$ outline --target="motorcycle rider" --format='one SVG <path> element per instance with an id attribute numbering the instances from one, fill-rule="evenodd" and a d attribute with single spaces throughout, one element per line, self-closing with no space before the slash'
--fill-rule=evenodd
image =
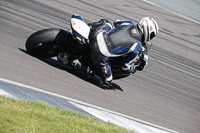
<path id="1" fill-rule="evenodd" d="M 139 53 L 139 52 L 147 50 L 144 53 L 141 61 L 140 66 L 137 67 L 137 69 L 142 70 L 145 68 L 148 62 L 148 50 L 143 47 L 149 44 L 151 45 L 150 40 L 151 40 L 157 35 L 159 28 L 157 23 L 153 18 L 149 17 L 144 17 L 139 21 L 137 25 L 134 25 L 133 22 L 129 21 L 117 20 L 113 23 L 115 27 L 116 28 L 112 29 L 112 25 L 109 21 L 105 19 L 101 19 L 100 21 L 89 24 L 90 28 L 91 26 L 91 31 L 89 37 L 89 41 L 92 59 L 98 73 L 101 77 L 107 87 L 111 85 L 113 77 L 112 74 L 111 68 L 109 64 L 109 60 L 110 58 L 122 56 L 127 55 L 125 59 L 122 63 L 122 70 L 127 71 L 133 72 L 135 68 L 135 67 L 132 63 L 132 62 Z"/>

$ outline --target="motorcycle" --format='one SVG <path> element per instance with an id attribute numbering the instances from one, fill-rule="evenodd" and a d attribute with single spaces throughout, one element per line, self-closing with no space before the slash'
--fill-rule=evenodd
<path id="1" fill-rule="evenodd" d="M 93 80 L 97 81 L 100 86 L 104 84 L 101 78 L 96 71 L 95 67 L 92 61 L 90 53 L 90 49 L 86 41 L 87 41 L 90 33 L 90 27 L 85 22 L 81 16 L 77 14 L 73 14 L 71 18 L 71 31 L 70 29 L 66 30 L 55 28 L 46 29 L 38 31 L 29 36 L 26 42 L 25 46 L 28 53 L 33 56 L 39 58 L 49 58 L 57 56 L 57 60 L 61 62 L 63 64 L 70 66 L 76 70 L 80 70 L 84 73 L 90 78 L 95 79 Z M 143 54 L 141 52 L 135 59 L 132 63 L 136 66 L 135 70 L 131 72 L 129 71 L 124 71 L 121 67 L 121 63 L 126 56 L 126 55 L 118 57 L 112 58 L 110 60 L 110 65 L 112 70 L 113 78 L 114 80 L 124 78 L 136 72 L 136 71 L 140 69 L 136 67 L 140 65 L 139 64 Z M 77 60 L 81 62 L 81 68 L 74 68 L 72 64 L 73 64 L 72 61 L 74 61 Z"/>

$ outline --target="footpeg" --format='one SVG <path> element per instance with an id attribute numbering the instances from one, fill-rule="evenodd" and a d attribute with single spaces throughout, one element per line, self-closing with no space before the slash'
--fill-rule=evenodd
<path id="1" fill-rule="evenodd" d="M 77 59 L 73 60 L 72 59 L 71 65 L 76 69 L 81 69 L 81 62 Z"/>
<path id="2" fill-rule="evenodd" d="M 92 70 L 91 70 L 89 66 L 88 66 L 86 71 L 88 79 L 89 78 L 91 78 L 94 74 Z"/>

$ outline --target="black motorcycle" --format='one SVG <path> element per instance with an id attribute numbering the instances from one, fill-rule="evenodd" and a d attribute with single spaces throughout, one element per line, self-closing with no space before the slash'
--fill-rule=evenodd
<path id="1" fill-rule="evenodd" d="M 48 58 L 52 57 L 57 56 L 57 59 L 63 64 L 69 65 L 70 66 L 77 70 L 80 70 L 85 73 L 88 77 L 93 79 L 99 83 L 101 86 L 103 83 L 101 79 L 96 72 L 95 68 L 92 61 L 90 53 L 90 49 L 86 42 L 88 38 L 90 31 L 90 27 L 84 22 L 83 18 L 79 15 L 73 15 L 71 19 L 71 30 L 66 30 L 55 28 L 46 29 L 38 31 L 29 36 L 26 42 L 26 49 L 29 54 L 35 57 L 40 58 Z M 124 71 L 121 67 L 121 62 L 125 59 L 126 55 L 110 59 L 110 65 L 112 70 L 113 78 L 114 79 L 119 79 L 124 78 L 136 72 L 136 71 L 142 69 L 138 67 L 136 67 L 140 65 L 140 59 L 142 58 L 143 54 L 141 51 L 140 53 L 135 59 L 132 63 L 136 66 L 135 70 L 132 72 L 128 71 Z M 77 68 L 72 64 L 77 60 L 81 62 L 81 68 Z"/>

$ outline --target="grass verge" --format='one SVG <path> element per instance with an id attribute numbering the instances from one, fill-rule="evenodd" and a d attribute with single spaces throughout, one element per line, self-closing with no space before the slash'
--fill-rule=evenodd
<path id="1" fill-rule="evenodd" d="M 130 132 L 125 129 L 119 127 L 110 123 L 101 122 L 91 117 L 83 115 L 70 111 L 65 111 L 60 108 L 48 105 L 46 103 L 38 102 L 40 101 L 31 102 L 27 100 L 17 100 L 10 98 L 0 96 L 0 133 L 6 133 L 13 132 L 18 133 L 27 132 L 38 133 L 42 133 L 47 132 L 45 133 L 65 132 L 70 133 L 79 132 L 84 133 L 82 132 L 97 133 L 99 132 L 106 133 L 104 132 L 115 133 L 117 132 L 122 133 Z"/>

